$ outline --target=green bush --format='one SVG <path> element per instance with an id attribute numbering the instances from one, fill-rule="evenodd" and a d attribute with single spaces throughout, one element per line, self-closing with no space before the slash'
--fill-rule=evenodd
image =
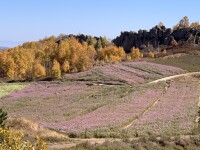
<path id="1" fill-rule="evenodd" d="M 7 118 L 7 112 L 4 112 L 1 107 L 0 112 L 0 128 L 4 127 L 4 122 Z"/>

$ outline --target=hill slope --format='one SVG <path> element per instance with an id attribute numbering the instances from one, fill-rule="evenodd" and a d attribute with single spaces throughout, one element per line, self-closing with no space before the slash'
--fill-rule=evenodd
<path id="1" fill-rule="evenodd" d="M 21 129 L 30 137 L 39 134 L 51 141 L 57 141 L 57 144 L 53 143 L 47 145 L 49 149 L 55 149 L 70 148 L 75 146 L 80 143 L 87 141 L 86 139 L 65 139 L 68 137 L 55 133 L 55 130 L 61 132 L 66 133 L 71 137 L 76 137 L 87 138 L 94 137 L 95 139 L 88 140 L 89 143 L 102 143 L 107 140 L 97 138 L 111 137 L 115 139 L 107 139 L 110 143 L 115 141 L 122 142 L 122 138 L 129 138 L 137 143 L 143 135 L 147 136 L 156 134 L 160 137 L 168 135 L 172 136 L 179 135 L 183 138 L 185 134 L 193 134 L 198 127 L 199 116 L 198 114 L 199 92 L 200 88 L 199 77 L 200 73 L 192 74 L 188 74 L 184 69 L 142 61 L 139 62 L 125 62 L 118 64 L 109 64 L 102 66 L 96 66 L 90 70 L 83 72 L 65 75 L 62 80 L 57 80 L 49 82 L 45 81 L 32 82 L 28 84 L 14 83 L 5 83 L 0 86 L 0 107 L 4 108 L 12 118 L 18 118 L 15 122 L 10 124 L 18 129 L 24 119 L 19 118 L 25 118 L 27 122 L 40 124 L 36 126 L 41 130 L 33 130 L 34 126 L 29 129 L 29 126 Z M 151 82 L 167 76 L 174 76 L 160 82 Z M 175 75 L 185 73 L 185 75 L 177 76 Z M 46 130 L 45 128 L 53 129 L 54 131 Z M 140 141 L 143 145 L 148 144 Z"/>
<path id="2" fill-rule="evenodd" d="M 147 82 L 167 76 L 183 73 L 185 72 L 184 70 L 174 67 L 141 61 L 142 62 L 126 62 L 119 64 L 113 64 L 102 66 L 97 66 L 90 70 L 83 72 L 72 74 L 67 74 L 63 80 L 64 81 L 44 82 L 44 81 L 32 83 L 30 85 L 19 91 L 13 92 L 8 96 L 1 98 L 0 103 L 9 113 L 11 117 L 23 117 L 27 119 L 35 121 L 46 127 L 50 127 L 51 128 L 69 132 L 76 131 L 81 132 L 87 129 L 89 130 L 100 129 L 107 129 L 113 126 L 120 126 L 127 122 L 128 120 L 137 116 L 142 112 L 158 97 L 163 94 L 166 84 L 150 85 L 146 85 Z M 95 119 L 98 115 L 98 120 Z"/>

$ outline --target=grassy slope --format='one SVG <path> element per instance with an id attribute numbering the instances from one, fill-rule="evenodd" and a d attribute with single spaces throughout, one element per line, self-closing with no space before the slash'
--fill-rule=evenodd
<path id="1" fill-rule="evenodd" d="M 12 117 L 24 117 L 31 120 L 39 122 L 48 127 L 59 127 L 60 124 L 74 118 L 79 117 L 85 116 L 91 112 L 98 112 L 97 110 L 101 109 L 102 107 L 108 110 L 125 103 L 128 102 L 127 106 L 129 106 L 129 102 L 135 102 L 133 95 L 139 93 L 138 96 L 143 95 L 145 89 L 148 90 L 153 87 L 142 87 L 145 85 L 137 83 L 131 86 L 124 81 L 120 83 L 117 78 L 124 74 L 127 78 L 132 80 L 136 78 L 130 78 L 134 75 L 130 71 L 130 69 L 134 70 L 134 68 L 144 76 L 140 77 L 148 77 L 147 79 L 145 78 L 144 83 L 150 79 L 159 78 L 170 75 L 177 74 L 177 72 L 166 72 L 166 75 L 164 70 L 159 72 L 158 67 L 154 68 L 146 62 L 144 64 L 148 66 L 132 66 L 127 69 L 127 65 L 118 67 L 117 65 L 98 67 L 97 70 L 93 70 L 85 73 L 75 74 L 70 75 L 66 77 L 66 81 L 62 82 L 41 82 L 35 83 L 29 86 L 23 90 L 11 95 L 11 97 L 5 97 L 0 100 L 0 106 L 3 105 Z M 101 137 L 108 136 L 98 132 L 91 136 Z M 134 108 L 125 110 L 124 114 L 129 113 L 135 109 L 139 109 L 140 107 Z M 114 85 L 97 85 L 100 83 L 104 83 L 108 81 Z M 112 78 L 108 75 L 113 75 L 113 72 L 116 72 L 116 77 Z M 112 135 L 109 132 L 109 136 L 116 137 L 118 131 Z M 112 72 L 107 71 L 112 67 Z M 153 74 L 153 78 L 149 78 L 152 76 L 149 76 Z M 92 85 L 87 85 L 88 83 L 92 83 Z M 79 90 L 76 88 L 78 87 L 82 88 Z M 104 74 L 106 70 L 108 74 Z M 7 91 L 13 91 L 12 89 Z M 163 75 L 159 73 L 164 73 Z M 140 68 L 138 71 L 138 67 Z"/>
<path id="2" fill-rule="evenodd" d="M 178 57 L 160 58 L 155 59 L 151 60 L 148 60 L 151 62 L 161 64 L 173 66 L 181 68 L 190 72 L 193 72 L 200 71 L 200 55 L 188 54 L 189 55 L 185 55 Z"/>
<path id="3" fill-rule="evenodd" d="M 13 92 L 16 91 L 20 90 L 28 85 L 26 84 L 21 84 L 17 83 L 9 84 L 3 83 L 1 84 L 0 85 L 0 98 L 4 97 L 4 96 L 8 95 Z"/>

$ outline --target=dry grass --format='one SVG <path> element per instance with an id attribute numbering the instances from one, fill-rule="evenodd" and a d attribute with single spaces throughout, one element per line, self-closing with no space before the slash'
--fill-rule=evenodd
<path id="1" fill-rule="evenodd" d="M 27 84 L 23 83 L 0 83 L 0 98 L 2 98 L 6 96 L 15 91 L 19 91 L 20 90 L 27 86 Z"/>
<path id="2" fill-rule="evenodd" d="M 49 140 L 55 140 L 53 141 L 65 140 L 69 137 L 65 135 L 49 129 L 43 127 L 39 125 L 38 124 L 31 121 L 27 120 L 23 118 L 18 119 L 16 118 L 8 118 L 5 123 L 5 126 L 8 127 L 15 129 L 13 130 L 23 131 L 21 132 L 25 133 L 26 138 L 34 138 L 38 136 L 42 138 L 42 139 Z"/>

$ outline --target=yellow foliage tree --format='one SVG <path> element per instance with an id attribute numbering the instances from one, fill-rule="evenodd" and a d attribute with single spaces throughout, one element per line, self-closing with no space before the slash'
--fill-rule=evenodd
<path id="1" fill-rule="evenodd" d="M 127 53 L 126 58 L 127 61 L 131 61 L 132 59 L 129 53 L 128 55 Z"/>
<path id="2" fill-rule="evenodd" d="M 76 39 L 72 37 L 65 39 L 58 43 L 56 37 L 53 36 L 48 38 L 43 39 L 37 42 L 29 42 L 25 43 L 21 46 L 18 46 L 5 51 L 0 51 L 0 74 L 4 76 L 9 76 L 10 79 L 20 79 L 20 80 L 32 78 L 32 77 L 37 78 L 41 77 L 46 75 L 47 76 L 51 75 L 57 77 L 61 76 L 60 68 L 64 72 L 69 72 L 69 68 L 74 72 L 86 70 L 93 67 L 94 63 L 97 58 L 101 59 L 105 61 L 120 61 L 124 58 L 125 54 L 123 48 L 118 48 L 114 46 L 107 47 L 108 43 L 107 39 L 105 37 L 103 40 L 99 39 L 100 44 L 99 51 L 103 44 L 104 49 L 102 51 L 102 57 L 98 57 L 98 55 L 94 47 L 98 47 L 97 39 L 91 37 L 89 45 L 86 41 L 82 43 Z M 55 60 L 59 63 L 55 63 L 54 59 Z M 64 37 L 62 34 L 60 38 Z"/>
<path id="3" fill-rule="evenodd" d="M 68 41 L 63 41 L 62 43 L 61 41 L 61 45 L 60 43 L 57 50 L 56 48 L 56 54 L 55 59 L 56 59 L 61 63 L 62 63 L 66 60 L 64 59 L 69 59 L 70 53 L 70 48 L 69 50 L 70 46 Z"/>
<path id="4" fill-rule="evenodd" d="M 153 58 L 155 57 L 155 55 L 151 50 L 148 54 L 148 57 Z"/>
<path id="5" fill-rule="evenodd" d="M 94 48 L 95 47 L 84 42 L 82 44 L 77 41 L 76 39 L 72 38 L 69 41 L 70 48 L 69 46 L 70 52 L 70 56 L 68 60 L 69 60 L 70 66 L 72 68 L 72 72 L 83 71 L 88 69 L 92 67 L 93 67 L 94 62 L 94 58 L 96 54 L 96 52 Z"/>
<path id="6" fill-rule="evenodd" d="M 0 54 L 0 72 L 5 75 L 6 73 L 6 66 L 5 66 L 7 58 L 7 51 L 1 51 Z"/>
<path id="7" fill-rule="evenodd" d="M 9 57 L 6 62 L 6 64 L 7 68 L 6 66 L 7 70 L 6 73 L 8 77 L 12 80 L 14 80 L 15 76 L 15 70 L 16 66 L 13 58 Z"/>
<path id="8" fill-rule="evenodd" d="M 134 46 L 131 50 L 131 51 L 130 55 L 132 60 L 136 59 L 137 60 L 143 57 L 143 55 L 140 51 L 139 48 L 134 48 Z"/>
<path id="9" fill-rule="evenodd" d="M 199 26 L 199 22 L 194 22 L 193 23 L 192 22 L 190 26 L 191 28 L 198 27 Z"/>
<path id="10" fill-rule="evenodd" d="M 46 76 L 46 72 L 44 67 L 38 62 L 36 61 L 33 65 L 33 70 L 32 74 L 33 78 L 38 78 Z"/>
<path id="11" fill-rule="evenodd" d="M 104 48 L 99 51 L 98 58 L 100 61 L 107 61 L 105 62 L 109 61 L 113 62 L 118 61 L 118 62 L 125 58 L 125 52 L 123 48 L 122 47 L 118 47 L 111 45 L 109 46 Z"/>
<path id="12" fill-rule="evenodd" d="M 180 20 L 178 24 L 176 24 L 173 28 L 173 30 L 175 30 L 179 28 L 189 28 L 190 27 L 189 18 L 186 16 L 184 17 Z"/>
<path id="13" fill-rule="evenodd" d="M 69 62 L 66 60 L 65 59 L 64 64 L 63 62 L 61 69 L 62 67 L 62 71 L 66 73 L 69 72 L 70 68 Z"/>
<path id="14" fill-rule="evenodd" d="M 60 78 L 61 76 L 60 64 L 59 63 L 56 59 L 54 59 L 52 68 L 51 73 L 52 77 L 55 78 Z"/>
<path id="15" fill-rule="evenodd" d="M 16 71 L 18 79 L 25 79 L 26 75 L 26 67 L 27 67 L 25 62 L 21 59 L 22 60 L 19 59 L 16 63 L 17 68 Z"/>
<path id="16" fill-rule="evenodd" d="M 0 150 L 34 150 L 32 149 L 39 150 L 47 150 L 46 143 L 38 137 L 36 141 L 36 143 L 32 143 L 29 141 L 24 141 L 21 139 L 25 136 L 24 135 L 22 132 L 11 130 L 13 129 L 4 129 L 0 128 Z"/>

